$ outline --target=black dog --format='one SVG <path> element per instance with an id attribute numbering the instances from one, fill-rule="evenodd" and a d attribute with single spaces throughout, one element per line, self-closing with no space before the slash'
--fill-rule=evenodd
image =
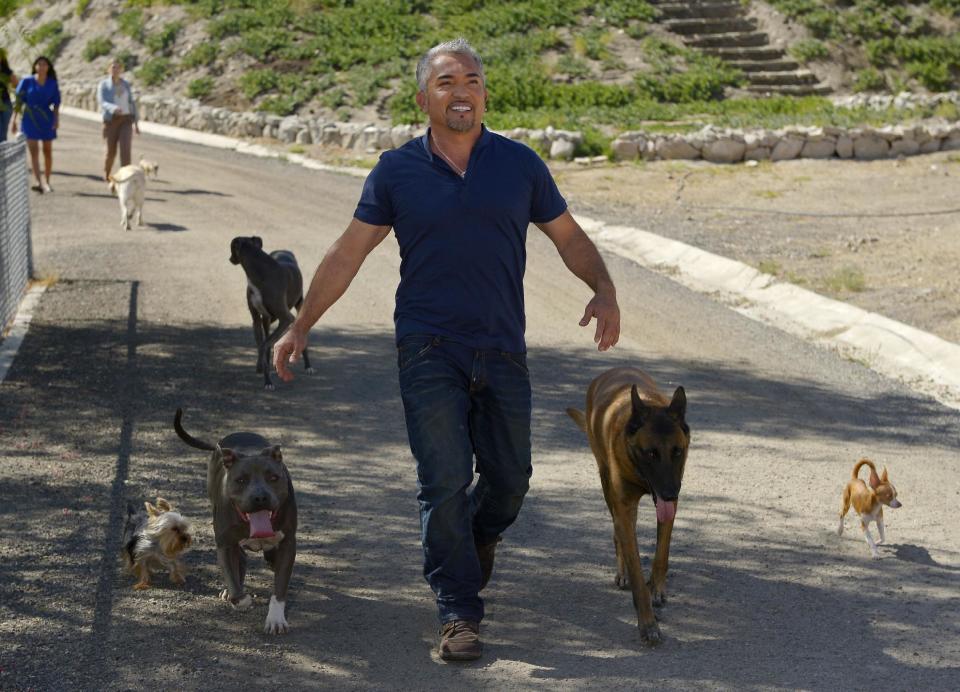
<path id="1" fill-rule="evenodd" d="M 265 559 L 274 572 L 274 589 L 265 623 L 266 633 L 286 632 L 288 627 L 285 617 L 285 601 L 296 553 L 297 509 L 291 477 L 282 459 L 280 447 L 271 444 L 259 434 L 239 431 L 226 436 L 216 445 L 192 437 L 181 426 L 182 411 L 178 408 L 174 421 L 174 427 L 179 437 L 192 447 L 213 452 L 208 464 L 207 487 L 211 505 L 218 560 L 226 585 L 220 597 L 241 610 L 252 606 L 252 598 L 243 592 L 246 567 L 245 550 L 263 551 Z"/>
<path id="2" fill-rule="evenodd" d="M 247 277 L 247 302 L 253 321 L 253 326 L 258 349 L 257 372 L 264 375 L 265 389 L 274 389 L 270 376 L 271 354 L 273 346 L 295 319 L 290 309 L 295 308 L 299 311 L 303 301 L 303 285 L 302 276 L 293 253 L 285 250 L 278 250 L 268 254 L 262 250 L 263 243 L 261 237 L 237 237 L 232 240 L 230 262 L 242 266 Z M 313 373 L 305 346 L 302 355 L 306 372 Z M 275 322 L 279 322 L 277 329 L 270 334 L 270 327 Z"/>

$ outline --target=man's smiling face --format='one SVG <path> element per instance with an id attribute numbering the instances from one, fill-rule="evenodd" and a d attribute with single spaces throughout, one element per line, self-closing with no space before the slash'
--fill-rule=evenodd
<path id="1" fill-rule="evenodd" d="M 443 125 L 457 132 L 467 132 L 475 128 L 479 129 L 485 110 L 487 96 L 482 71 L 473 59 L 466 55 L 452 54 L 442 54 L 433 59 L 425 91 L 418 92 L 416 99 L 419 106 L 428 116 L 432 127 Z"/>

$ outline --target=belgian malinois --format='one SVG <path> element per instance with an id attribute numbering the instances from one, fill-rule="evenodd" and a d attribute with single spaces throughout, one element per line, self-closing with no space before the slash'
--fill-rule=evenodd
<path id="1" fill-rule="evenodd" d="M 648 646 L 660 644 L 661 636 L 652 605 L 661 606 L 666 602 L 666 578 L 672 529 L 690 441 L 690 430 L 685 421 L 686 399 L 683 387 L 678 387 L 669 402 L 648 375 L 637 368 L 619 367 L 603 373 L 590 384 L 586 394 L 586 414 L 571 408 L 566 411 L 587 435 L 598 465 L 604 497 L 613 520 L 617 565 L 616 583 L 619 588 L 631 588 L 641 637 Z M 640 498 L 647 493 L 652 494 L 657 516 L 657 540 L 650 585 L 645 582 L 637 547 L 636 532 L 637 509 Z"/>

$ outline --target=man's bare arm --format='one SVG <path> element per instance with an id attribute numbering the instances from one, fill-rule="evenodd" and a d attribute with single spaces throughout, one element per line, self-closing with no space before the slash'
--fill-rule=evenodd
<path id="1" fill-rule="evenodd" d="M 294 377 L 286 365 L 297 361 L 306 345 L 308 331 L 337 300 L 344 294 L 370 252 L 386 237 L 390 230 L 390 226 L 376 226 L 364 223 L 354 218 L 343 233 L 328 250 L 315 272 L 306 296 L 294 322 L 283 336 L 274 346 L 273 357 L 274 366 L 282 379 L 288 381 Z"/>
<path id="2" fill-rule="evenodd" d="M 598 319 L 594 338 L 599 350 L 605 351 L 618 342 L 620 330 L 620 317 L 615 288 L 604 263 L 596 247 L 569 212 L 565 211 L 562 215 L 549 222 L 536 224 L 553 242 L 568 269 L 590 287 L 595 293 L 594 297 L 587 305 L 580 326 L 587 326 L 592 318 Z"/>

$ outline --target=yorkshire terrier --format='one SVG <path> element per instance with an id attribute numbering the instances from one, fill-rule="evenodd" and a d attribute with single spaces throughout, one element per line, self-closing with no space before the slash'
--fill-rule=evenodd
<path id="1" fill-rule="evenodd" d="M 139 580 L 132 588 L 139 590 L 150 588 L 150 573 L 167 568 L 172 582 L 182 585 L 185 581 L 184 573 L 185 569 L 180 556 L 188 550 L 192 542 L 191 525 L 181 514 L 175 511 L 167 500 L 158 497 L 155 506 L 148 501 L 144 503 L 145 511 L 139 511 L 128 502 L 128 514 L 124 530 L 122 556 L 127 569 L 137 576 Z"/>

